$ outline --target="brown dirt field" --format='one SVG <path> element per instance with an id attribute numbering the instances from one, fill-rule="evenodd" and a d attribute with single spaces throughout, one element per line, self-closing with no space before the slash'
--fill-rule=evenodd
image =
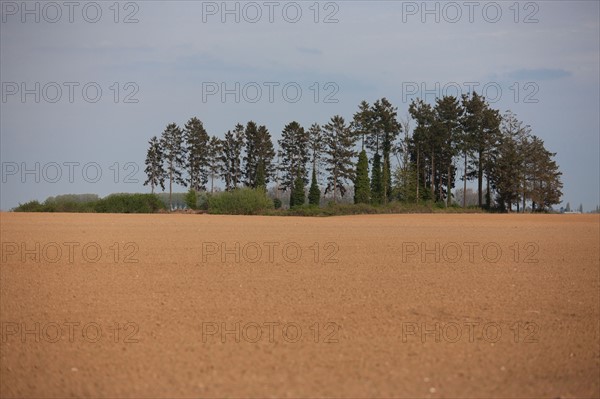
<path id="1" fill-rule="evenodd" d="M 50 397 L 188 398 L 195 397 L 335 397 L 558 398 L 600 396 L 599 295 L 600 249 L 600 218 L 596 215 L 524 215 L 438 214 L 317 218 L 181 215 L 1 214 L 0 312 L 2 339 L 0 350 L 0 396 L 9 398 Z"/>

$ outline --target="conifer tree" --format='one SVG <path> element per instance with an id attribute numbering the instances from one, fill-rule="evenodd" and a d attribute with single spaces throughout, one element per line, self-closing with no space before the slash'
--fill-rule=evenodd
<path id="1" fill-rule="evenodd" d="M 186 183 L 182 176 L 182 171 L 184 170 L 186 162 L 185 151 L 183 143 L 184 139 L 182 130 L 174 123 L 170 123 L 166 128 L 161 137 L 161 146 L 163 150 L 164 160 L 166 163 L 166 171 L 169 181 L 169 201 L 170 209 L 172 209 L 172 193 L 173 183 L 179 184 L 185 187 Z"/>
<path id="2" fill-rule="evenodd" d="M 160 186 L 163 191 L 165 190 L 164 183 L 166 173 L 163 166 L 163 154 L 161 144 L 155 135 L 148 141 L 149 146 L 145 162 L 146 167 L 145 171 L 147 178 L 143 185 L 150 185 L 152 194 L 154 194 L 155 187 Z"/>
<path id="3" fill-rule="evenodd" d="M 305 203 L 305 182 L 299 171 L 295 180 L 294 179 L 294 184 L 292 188 L 290 199 L 290 208 L 294 207 L 303 206 Z"/>
<path id="4" fill-rule="evenodd" d="M 279 189 L 283 191 L 294 188 L 295 181 L 299 175 L 307 184 L 307 172 L 306 165 L 309 159 L 309 135 L 298 122 L 294 121 L 284 127 L 281 139 L 278 141 L 279 145 L 279 168 L 281 172 L 281 177 Z M 292 193 L 290 193 L 290 203 L 292 200 Z"/>
<path id="5" fill-rule="evenodd" d="M 371 203 L 374 205 L 379 205 L 383 203 L 383 190 L 382 177 L 381 158 L 380 153 L 376 152 L 373 157 L 370 186 L 371 196 Z"/>
<path id="6" fill-rule="evenodd" d="M 200 120 L 193 116 L 186 124 L 184 130 L 184 135 L 187 152 L 187 169 L 188 173 L 187 182 L 189 187 L 196 191 L 205 190 L 208 179 L 208 148 L 209 136 Z"/>
<path id="7" fill-rule="evenodd" d="M 320 189 L 317 182 L 316 173 L 315 169 L 313 169 L 310 188 L 309 191 L 309 205 L 318 206 L 320 205 L 320 196 L 321 194 Z"/>
<path id="8" fill-rule="evenodd" d="M 337 115 L 332 117 L 329 123 L 323 127 L 323 134 L 326 158 L 325 156 L 326 169 L 329 173 L 328 182 L 325 193 L 333 191 L 333 195 L 334 203 L 337 202 L 337 193 L 339 192 L 342 198 L 346 191 L 345 184 L 347 180 L 354 180 L 353 158 L 355 155 L 354 146 L 356 141 L 356 137 L 346 125 L 343 117 Z"/>
<path id="9" fill-rule="evenodd" d="M 365 150 L 363 149 L 360 153 L 358 159 L 355 178 L 354 197 L 354 204 L 362 203 L 366 204 L 370 203 L 371 199 L 371 193 L 369 177 L 368 164 L 368 158 Z"/>
<path id="10" fill-rule="evenodd" d="M 222 141 L 218 138 L 216 136 L 212 136 L 208 142 L 207 159 L 207 166 L 211 184 L 210 188 L 210 192 L 213 193 L 214 191 L 214 181 L 215 177 L 218 177 L 222 170 L 221 158 L 222 150 Z"/>
<path id="11" fill-rule="evenodd" d="M 244 128 L 242 124 L 237 124 L 233 132 L 229 131 L 225 134 L 225 138 L 221 143 L 221 154 L 222 176 L 225 182 L 226 187 L 226 191 L 231 191 L 237 188 L 242 179 L 241 156 L 243 144 L 244 132 Z"/>

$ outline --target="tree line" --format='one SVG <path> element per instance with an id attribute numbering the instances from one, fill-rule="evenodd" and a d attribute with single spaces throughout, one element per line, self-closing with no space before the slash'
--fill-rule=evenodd
<path id="1" fill-rule="evenodd" d="M 283 128 L 276 150 L 269 129 L 250 120 L 245 126 L 239 123 L 221 138 L 209 135 L 199 118 L 193 117 L 181 128 L 175 123 L 169 123 L 159 138 L 155 136 L 150 139 L 145 163 L 147 179 L 143 185 L 150 185 L 153 193 L 159 187 L 164 191 L 168 181 L 170 197 L 175 183 L 196 191 L 215 191 L 215 179 L 223 180 L 227 192 L 242 187 L 264 190 L 273 182 L 275 191 L 289 194 L 290 207 L 320 204 L 322 195 L 328 195 L 335 202 L 348 198 L 347 193 L 352 192 L 354 203 L 381 205 L 393 201 L 416 203 L 430 201 L 449 206 L 459 203 L 466 207 L 465 196 L 467 181 L 477 181 L 478 207 L 503 211 L 545 210 L 560 202 L 562 192 L 561 173 L 554 159 L 556 154 L 547 150 L 542 140 L 510 110 L 502 114 L 490 107 L 483 96 L 474 93 L 460 97 L 444 96 L 431 105 L 419 99 L 412 100 L 405 119 L 398 118 L 397 109 L 385 97 L 370 104 L 363 100 L 349 122 L 339 115 L 334 115 L 324 126 L 314 122 L 307 130 L 294 120 Z M 462 181 L 464 198 L 453 198 L 452 189 Z"/>

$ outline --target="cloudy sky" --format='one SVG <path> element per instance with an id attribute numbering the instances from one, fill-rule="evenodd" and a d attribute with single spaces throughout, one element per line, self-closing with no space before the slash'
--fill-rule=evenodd
<path id="1" fill-rule="evenodd" d="M 600 16 L 598 1 L 480 2 L 416 2 L 368 1 L 233 2 L 168 1 L 111 2 L 1 2 L 0 53 L 2 92 L 0 121 L 2 175 L 0 209 L 7 210 L 25 201 L 66 193 L 148 192 L 143 171 L 147 141 L 172 121 L 182 125 L 193 115 L 201 119 L 210 134 L 221 136 L 237 123 L 252 120 L 267 126 L 276 140 L 285 124 L 295 120 L 307 127 L 314 122 L 325 124 L 335 113 L 350 119 L 361 101 L 387 97 L 404 117 L 411 99 L 421 97 L 432 103 L 437 96 L 463 94 L 473 88 L 487 97 L 494 109 L 514 111 L 554 153 L 563 173 L 564 201 L 589 211 L 599 204 Z"/>

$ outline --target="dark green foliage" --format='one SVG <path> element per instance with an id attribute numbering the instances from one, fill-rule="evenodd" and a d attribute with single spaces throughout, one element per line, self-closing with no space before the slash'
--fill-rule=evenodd
<path id="1" fill-rule="evenodd" d="M 360 203 L 369 204 L 371 199 L 371 194 L 369 174 L 368 167 L 368 158 L 365 150 L 362 150 L 360 154 L 358 159 L 355 179 L 354 198 L 354 203 L 356 204 Z"/>
<path id="2" fill-rule="evenodd" d="M 395 177 L 395 197 L 402 202 L 411 202 L 415 203 L 418 202 L 417 191 L 417 182 L 416 165 L 412 163 L 407 163 L 407 165 L 403 167 L 398 167 L 395 172 L 394 179 Z M 424 190 L 424 188 L 420 188 L 421 194 Z"/>
<path id="3" fill-rule="evenodd" d="M 172 188 L 174 182 L 185 187 L 186 183 L 182 176 L 182 172 L 185 166 L 185 150 L 183 145 L 184 139 L 183 132 L 175 123 L 171 123 L 166 128 L 161 137 L 160 143 L 163 153 L 163 158 L 166 164 L 166 175 L 169 180 L 170 207 L 172 207 L 171 196 L 172 198 Z"/>
<path id="4" fill-rule="evenodd" d="M 544 211 L 559 203 L 562 192 L 561 172 L 553 158 L 556 154 L 548 151 L 545 147 L 543 141 L 536 136 L 531 134 L 531 129 L 520 122 L 512 112 L 506 112 L 503 118 L 502 126 L 497 145 L 491 155 L 489 178 L 492 187 L 495 191 L 498 210 L 502 212 L 512 211 L 512 206 L 516 203 L 518 211 L 521 202 L 529 198 L 532 202 L 532 209 Z"/>
<path id="5" fill-rule="evenodd" d="M 373 158 L 373 162 L 371 174 L 371 203 L 375 205 L 382 204 L 383 200 L 383 188 L 381 172 L 381 156 L 376 152 Z"/>
<path id="6" fill-rule="evenodd" d="M 382 98 L 374 103 L 373 108 L 373 120 L 375 129 L 382 138 L 381 146 L 383 155 L 382 174 L 382 200 L 386 203 L 392 199 L 391 161 L 390 158 L 393 145 L 398 136 L 402 130 L 402 126 L 397 119 L 397 108 L 392 105 L 386 98 Z"/>
<path id="7" fill-rule="evenodd" d="M 538 137 L 533 135 L 530 141 L 528 151 L 528 156 L 525 173 L 526 177 L 526 196 L 532 201 L 532 211 L 547 211 L 552 205 L 560 203 L 563 185 L 561 181 L 562 174 L 559 170 L 558 166 L 554 160 L 556 153 L 549 152 L 545 147 L 543 141 Z"/>
<path id="8" fill-rule="evenodd" d="M 96 206 L 96 212 L 101 213 L 152 213 L 156 212 L 160 209 L 164 209 L 164 205 L 156 195 L 152 194 L 111 194 L 98 202 Z"/>
<path id="9" fill-rule="evenodd" d="M 244 182 L 247 187 L 255 188 L 256 184 L 258 162 L 257 149 L 258 127 L 254 121 L 249 121 L 246 126 L 244 132 L 245 154 L 243 160 L 244 160 L 243 171 Z"/>
<path id="10" fill-rule="evenodd" d="M 493 166 L 493 154 L 496 149 L 499 138 L 500 126 L 501 118 L 497 110 L 492 109 L 482 96 L 474 92 L 471 97 L 464 95 L 462 100 L 464 109 L 463 126 L 464 133 L 468 138 L 468 142 L 471 148 L 470 152 L 474 154 L 474 159 L 470 160 L 471 173 L 467 175 L 469 179 L 477 178 L 478 186 L 478 206 L 483 207 L 483 180 L 485 175 L 487 184 L 485 205 L 487 209 L 491 205 L 490 192 L 490 173 Z"/>
<path id="11" fill-rule="evenodd" d="M 151 185 L 151 191 L 153 194 L 156 187 L 160 186 L 163 192 L 165 188 L 164 183 L 166 176 L 166 172 L 163 166 L 163 158 L 164 156 L 161 143 L 154 135 L 149 142 L 149 147 L 145 162 L 146 166 L 145 171 L 147 178 L 143 185 Z"/>
<path id="12" fill-rule="evenodd" d="M 15 212 L 69 212 L 84 213 L 88 212 L 107 213 L 152 213 L 165 208 L 161 200 L 154 194 L 113 194 L 101 199 L 92 199 L 91 197 L 87 200 L 75 199 L 77 195 L 69 195 L 53 197 L 48 198 L 42 205 L 37 201 L 32 201 L 25 204 L 21 205 L 14 209 Z"/>
<path id="13" fill-rule="evenodd" d="M 265 162 L 263 159 L 259 159 L 256 172 L 256 178 L 254 184 L 255 188 L 264 190 L 266 193 L 266 184 L 267 186 L 266 177 L 266 173 Z"/>
<path id="14" fill-rule="evenodd" d="M 409 112 L 411 116 L 416 123 L 412 139 L 412 144 L 410 147 L 411 155 L 410 159 L 416 166 L 416 174 L 418 181 L 416 187 L 418 191 L 417 199 L 431 198 L 434 194 L 434 190 L 433 183 L 435 179 L 433 173 L 435 161 L 436 145 L 433 129 L 435 116 L 432 106 L 418 99 L 411 102 L 409 108 Z M 421 188 L 425 189 L 421 193 Z"/>
<path id="15" fill-rule="evenodd" d="M 280 161 L 279 168 L 282 173 L 279 189 L 283 191 L 293 187 L 298 174 L 308 183 L 306 165 L 309 159 L 309 135 L 298 122 L 294 121 L 285 126 L 282 132 L 282 137 L 278 142 L 280 147 L 279 152 Z"/>
<path id="16" fill-rule="evenodd" d="M 478 207 L 496 211 L 510 211 L 516 205 L 517 209 L 546 211 L 559 202 L 562 194 L 561 174 L 554 159 L 555 154 L 548 151 L 540 138 L 530 134 L 530 127 L 523 127 L 510 112 L 506 114 L 502 129 L 500 115 L 478 93 L 471 93 L 459 99 L 449 96 L 438 98 L 433 105 L 416 98 L 409 106 L 410 117 L 399 122 L 396 108 L 384 97 L 371 105 L 363 100 L 349 127 L 342 117 L 336 115 L 322 128 L 315 122 L 307 132 L 295 120 L 284 127 L 279 142 L 277 165 L 272 162 L 275 154 L 270 134 L 266 128 L 251 121 L 245 127 L 239 124 L 221 140 L 215 137 L 209 139 L 199 119 L 193 118 L 185 125 L 185 137 L 175 123 L 168 125 L 160 140 L 151 139 L 146 161 L 147 185 L 164 187 L 164 179 L 169 178 L 169 206 L 174 207 L 172 183 L 188 184 L 198 192 L 210 178 L 212 193 L 217 175 L 223 178 L 226 190 L 231 191 L 243 185 L 272 195 L 277 190 L 289 192 L 291 208 L 305 210 L 305 188 L 309 182 L 307 163 L 312 163 L 308 203 L 313 207 L 320 203 L 319 179 L 322 175 L 326 182 L 324 195 L 334 203 L 351 201 L 344 198 L 349 182 L 354 183 L 354 203 L 369 204 L 387 209 L 387 203 L 399 200 L 406 207 L 415 202 L 434 210 L 441 206 L 449 209 L 462 202 L 466 206 L 468 180 L 477 180 Z M 66 202 L 56 204 L 31 202 L 21 205 L 18 209 L 79 209 L 77 204 Z M 185 194 L 177 195 L 177 208 L 183 207 Z M 357 140 L 362 150 L 355 165 Z M 189 174 L 186 182 L 182 178 L 183 166 Z M 458 179 L 462 180 L 462 189 L 454 190 Z M 404 138 L 396 140 L 404 130 Z M 267 187 L 273 179 L 276 185 Z M 184 137 L 186 146 L 181 145 Z M 413 120 L 416 126 L 411 130 Z"/>
<path id="17" fill-rule="evenodd" d="M 274 198 L 273 201 L 274 209 L 280 209 L 282 206 L 282 201 L 278 198 Z"/>
<path id="18" fill-rule="evenodd" d="M 365 146 L 370 138 L 370 135 L 374 133 L 373 130 L 374 119 L 373 112 L 368 102 L 362 101 L 359 107 L 359 111 L 353 115 L 353 120 L 351 123 L 350 127 L 353 133 L 360 142 L 361 144 L 361 150 L 365 149 Z"/>
<path id="19" fill-rule="evenodd" d="M 222 142 L 218 137 L 212 136 L 208 142 L 207 157 L 207 166 L 208 172 L 210 179 L 210 193 L 214 192 L 214 179 L 218 177 L 223 167 L 221 163 L 222 146 Z"/>
<path id="20" fill-rule="evenodd" d="M 441 212 L 446 213 L 450 212 L 455 213 L 482 213 L 481 209 L 477 207 L 473 207 L 465 209 L 458 206 L 446 207 L 443 201 L 437 204 L 430 201 L 418 204 L 393 201 L 383 206 L 376 206 L 368 204 L 336 204 L 331 202 L 326 206 L 321 208 L 310 206 L 297 207 L 287 210 L 272 211 L 270 214 L 274 215 L 293 216 L 321 217 L 326 216 L 358 215 L 363 214 L 394 214 L 417 213 L 436 213 Z"/>
<path id="21" fill-rule="evenodd" d="M 45 207 L 43 203 L 42 205 L 39 201 L 35 200 L 32 200 L 34 201 L 30 201 L 23 204 L 19 204 L 16 208 L 13 209 L 14 212 L 49 212 Z"/>
<path id="22" fill-rule="evenodd" d="M 315 122 L 310 128 L 308 133 L 309 139 L 310 155 L 313 169 L 318 173 L 320 163 L 324 145 L 323 144 L 322 129 L 320 125 Z"/>
<path id="23" fill-rule="evenodd" d="M 305 183 L 303 178 L 299 172 L 293 185 L 290 197 L 290 208 L 301 206 L 305 205 Z"/>
<path id="24" fill-rule="evenodd" d="M 275 174 L 275 165 L 273 164 L 273 160 L 276 154 L 274 148 L 271 135 L 267 128 L 262 124 L 258 129 L 255 148 L 257 154 L 257 177 L 255 183 L 255 187 L 266 186 L 271 180 Z M 264 175 L 259 178 L 258 173 L 262 173 Z M 264 177 L 264 182 L 261 181 Z"/>
<path id="25" fill-rule="evenodd" d="M 184 130 L 185 148 L 187 156 L 186 159 L 186 165 L 188 174 L 187 181 L 188 186 L 197 191 L 205 190 L 209 175 L 208 166 L 208 150 L 209 136 L 200 120 L 193 116 L 186 124 Z"/>
<path id="26" fill-rule="evenodd" d="M 243 174 L 245 185 L 252 188 L 265 187 L 274 173 L 273 160 L 275 153 L 270 133 L 264 125 L 258 126 L 251 120 L 247 125 L 245 131 L 245 150 Z"/>
<path id="27" fill-rule="evenodd" d="M 193 210 L 197 209 L 197 193 L 195 189 L 190 188 L 185 197 L 185 202 L 188 208 Z"/>
<path id="28" fill-rule="evenodd" d="M 208 195 L 208 212 L 212 214 L 256 215 L 263 214 L 269 210 L 273 209 L 273 201 L 269 199 L 264 191 L 260 190 L 245 188 L 241 188 L 232 191 Z"/>
<path id="29" fill-rule="evenodd" d="M 353 159 L 355 155 L 354 147 L 357 138 L 346 125 L 343 117 L 337 115 L 331 118 L 330 122 L 323 127 L 323 135 L 326 170 L 329 174 L 327 181 L 328 183 L 325 190 L 325 194 L 333 190 L 333 200 L 337 203 L 337 194 L 343 197 L 346 191 L 345 183 L 349 180 L 353 180 L 355 171 L 353 165 Z"/>
<path id="30" fill-rule="evenodd" d="M 237 124 L 233 132 L 229 130 L 225 135 L 225 139 L 221 141 L 221 153 L 220 160 L 222 176 L 225 183 L 225 188 L 227 191 L 231 191 L 237 188 L 242 179 L 241 156 L 244 141 L 244 128 L 241 124 Z"/>
<path id="31" fill-rule="evenodd" d="M 452 96 L 444 96 L 443 98 L 437 99 L 435 109 L 435 133 L 438 146 L 437 164 L 435 172 L 438 177 L 435 182 L 437 199 L 444 202 L 447 207 L 451 202 L 451 195 L 455 182 L 455 169 L 453 166 L 454 157 L 458 155 L 459 148 L 458 144 L 462 133 L 461 123 L 460 122 L 463 112 L 463 110 L 458 100 Z"/>
<path id="32" fill-rule="evenodd" d="M 320 204 L 320 198 L 321 194 L 316 177 L 316 171 L 313 169 L 311 181 L 311 187 L 310 185 L 308 200 L 309 198 L 309 205 L 315 206 L 319 206 Z"/>

